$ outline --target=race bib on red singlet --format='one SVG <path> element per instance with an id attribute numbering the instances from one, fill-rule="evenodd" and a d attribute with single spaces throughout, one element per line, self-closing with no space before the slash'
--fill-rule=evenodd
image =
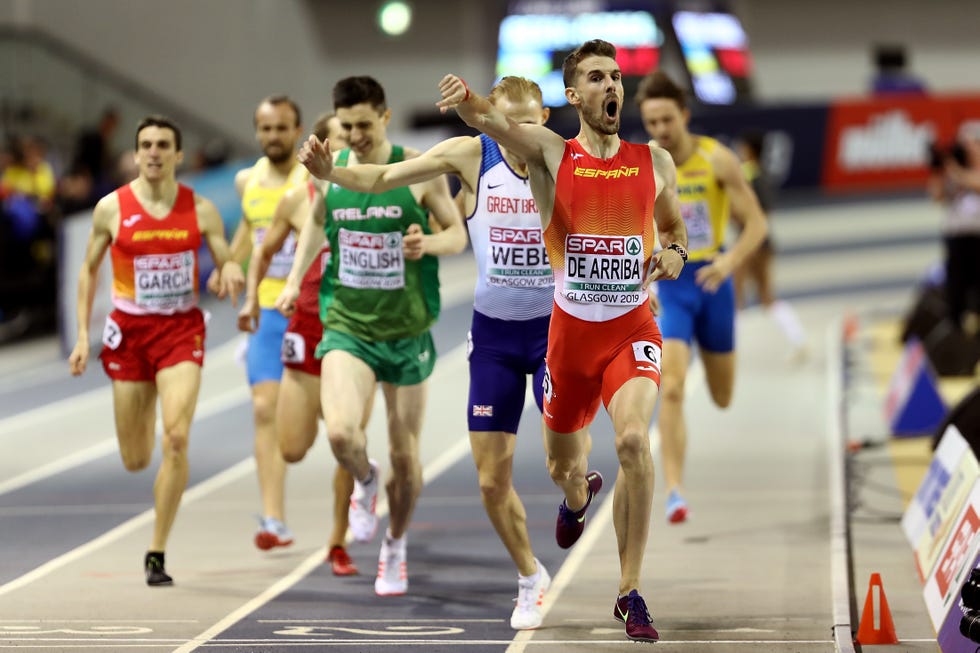
<path id="1" fill-rule="evenodd" d="M 616 236 L 577 234 L 567 234 L 565 242 L 565 274 L 562 292 L 565 298 L 576 303 L 622 306 L 639 305 L 647 295 L 642 291 L 644 250 L 641 236 Z"/>
<path id="2" fill-rule="evenodd" d="M 134 271 L 135 303 L 142 308 L 150 310 L 189 310 L 195 303 L 194 290 L 195 258 L 193 250 L 171 254 L 156 254 L 142 255 L 134 257 Z"/>
<path id="3" fill-rule="evenodd" d="M 305 360 L 306 347 L 304 338 L 301 334 L 288 331 L 284 333 L 281 349 L 281 361 L 285 363 L 298 364 L 302 364 Z"/>
<path id="4" fill-rule="evenodd" d="M 111 316 L 107 316 L 103 332 L 102 341 L 103 345 L 109 349 L 114 350 L 118 349 L 122 342 L 123 338 L 122 330 L 117 323 L 113 320 Z"/>

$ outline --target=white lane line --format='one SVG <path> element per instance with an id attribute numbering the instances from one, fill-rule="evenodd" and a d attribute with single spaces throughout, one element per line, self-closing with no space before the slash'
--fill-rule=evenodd
<path id="1" fill-rule="evenodd" d="M 200 621 L 196 619 L 102 619 L 95 618 L 91 619 L 44 619 L 34 618 L 32 619 L 0 619 L 0 624 L 38 623 L 53 624 L 77 623 L 86 624 L 118 623 L 129 624 L 156 623 L 196 623 Z"/>
<path id="2" fill-rule="evenodd" d="M 321 647 L 364 645 L 371 647 L 432 646 L 449 646 L 461 648 L 469 646 L 502 646 L 508 644 L 510 640 L 414 639 L 285 639 L 231 639 L 208 643 L 207 648 L 235 648 L 252 646 L 273 647 L 280 649 L 316 646 Z M 72 644 L 72 650 L 86 648 L 169 648 L 178 643 L 193 644 L 183 639 L 122 639 L 22 638 L 8 640 L 17 644 L 0 643 L 0 649 L 15 648 L 63 649 L 64 641 Z M 791 645 L 826 645 L 827 639 L 728 639 L 700 640 L 669 641 L 670 649 L 722 645 L 733 648 L 766 646 L 775 649 Z M 621 639 L 606 640 L 596 639 L 570 639 L 566 640 L 540 640 L 527 643 L 532 647 L 536 645 L 553 647 L 559 649 L 564 646 L 628 646 L 628 641 Z M 902 639 L 902 643 L 935 643 L 935 638 L 918 638 L 914 639 Z M 46 644 L 28 642 L 52 642 Z"/>
<path id="3" fill-rule="evenodd" d="M 112 437 L 100 441 L 93 445 L 15 476 L 0 483 L 0 495 L 13 491 L 30 484 L 87 463 L 117 450 L 118 445 L 116 437 Z M 200 402 L 195 413 L 195 421 L 226 411 L 250 400 L 249 389 L 244 385 L 230 390 Z M 158 438 L 162 429 L 158 419 L 157 432 Z M 92 393 L 87 393 L 76 398 L 85 397 Z M 192 424 L 192 438 L 194 428 Z"/>
<path id="4" fill-rule="evenodd" d="M 0 586 L 0 597 L 38 580 L 59 569 L 119 539 L 152 522 L 154 518 L 154 509 L 151 508 L 98 537 L 55 558 L 25 574 L 5 584 Z M 254 471 L 256 462 L 252 456 L 188 489 L 183 495 L 182 506 L 193 502 L 221 488 Z"/>
<path id="5" fill-rule="evenodd" d="M 832 322 L 826 331 L 827 365 L 826 442 L 828 457 L 828 485 L 830 518 L 829 539 L 832 632 L 836 653 L 854 653 L 851 616 L 851 604 L 849 531 L 847 511 L 845 461 L 846 436 L 844 423 L 843 370 L 843 355 L 844 321 L 839 319 Z"/>
<path id="6" fill-rule="evenodd" d="M 115 451 L 118 447 L 116 438 L 107 438 L 91 446 L 45 464 L 31 469 L 0 483 L 0 495 L 13 491 L 37 481 L 60 473 L 67 470 L 87 463 Z"/>

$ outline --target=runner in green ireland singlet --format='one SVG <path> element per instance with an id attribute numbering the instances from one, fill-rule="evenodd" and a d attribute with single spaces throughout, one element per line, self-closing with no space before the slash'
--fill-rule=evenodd
<path id="1" fill-rule="evenodd" d="M 378 194 L 357 193 L 332 184 L 327 194 L 325 233 L 334 255 L 324 276 L 328 281 L 321 287 L 321 318 L 327 330 L 341 331 L 368 341 L 384 341 L 420 335 L 434 323 L 440 311 L 438 268 L 438 258 L 426 255 L 419 261 L 407 261 L 402 252 L 402 235 L 410 224 L 419 224 L 425 233 L 429 233 L 427 211 L 418 204 L 407 186 Z M 393 146 L 389 164 L 404 159 L 402 146 Z M 336 165 L 346 167 L 351 150 L 345 150 L 338 154 Z"/>

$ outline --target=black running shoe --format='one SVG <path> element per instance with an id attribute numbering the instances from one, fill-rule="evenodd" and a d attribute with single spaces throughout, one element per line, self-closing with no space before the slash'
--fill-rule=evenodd
<path id="1" fill-rule="evenodd" d="M 169 586 L 173 584 L 173 578 L 166 573 L 164 565 L 164 552 L 147 552 L 144 564 L 145 569 L 146 581 L 149 586 Z"/>
<path id="2" fill-rule="evenodd" d="M 590 471 L 586 476 L 588 487 L 587 501 L 583 507 L 577 511 L 570 510 L 564 500 L 560 506 L 556 526 L 556 541 L 561 548 L 569 548 L 578 540 L 584 530 L 586 516 L 586 512 L 595 496 L 602 486 L 602 475 L 597 471 Z"/>

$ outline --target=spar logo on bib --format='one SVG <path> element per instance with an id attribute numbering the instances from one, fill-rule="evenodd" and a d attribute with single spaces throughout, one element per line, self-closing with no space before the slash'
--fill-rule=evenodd
<path id="1" fill-rule="evenodd" d="M 641 236 L 617 236 L 568 234 L 565 243 L 565 272 L 563 294 L 567 300 L 578 303 L 599 304 L 615 306 L 636 306 L 643 300 L 644 293 L 640 293 L 642 278 L 641 273 L 644 253 L 643 242 Z"/>
<path id="2" fill-rule="evenodd" d="M 642 250 L 642 239 L 637 236 L 622 237 L 618 236 L 568 235 L 566 243 L 566 253 L 571 254 L 602 255 L 621 255 L 637 256 Z"/>
<path id="3" fill-rule="evenodd" d="M 339 233 L 339 240 L 341 245 L 358 248 L 378 250 L 399 248 L 401 243 L 397 233 L 392 233 L 380 234 L 342 230 Z"/>

